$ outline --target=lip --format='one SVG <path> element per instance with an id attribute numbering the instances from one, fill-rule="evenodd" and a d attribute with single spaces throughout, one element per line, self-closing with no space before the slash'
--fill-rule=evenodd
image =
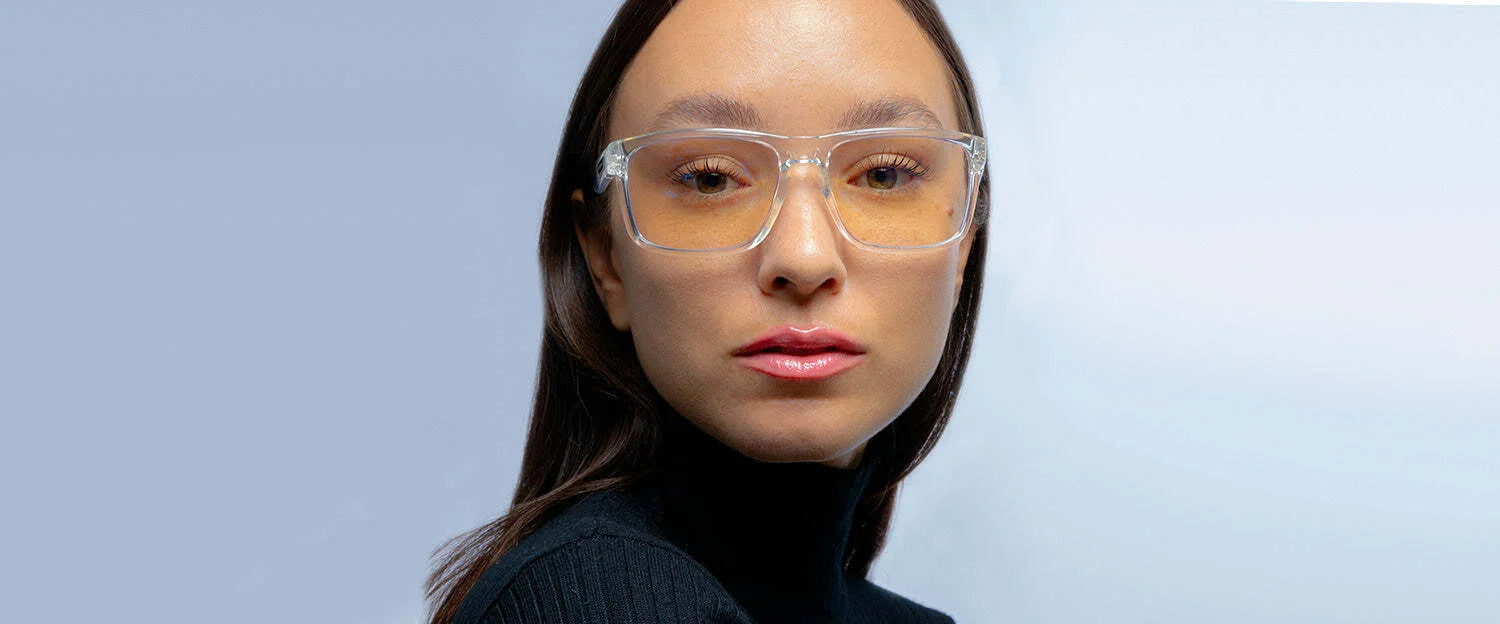
<path id="1" fill-rule="evenodd" d="M 819 325 L 804 329 L 787 324 L 769 330 L 732 352 L 747 367 L 777 378 L 800 380 L 817 380 L 831 377 L 855 366 L 863 361 L 867 348 L 843 332 Z"/>

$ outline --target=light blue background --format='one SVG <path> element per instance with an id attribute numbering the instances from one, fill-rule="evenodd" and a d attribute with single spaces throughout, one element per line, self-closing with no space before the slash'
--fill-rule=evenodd
<path id="1" fill-rule="evenodd" d="M 969 623 L 1500 622 L 1500 156 L 1500 8 L 1229 1 L 941 1 L 976 76 L 992 143 L 995 220 L 979 340 L 953 425 L 933 456 L 904 486 L 889 543 L 874 580 Z M 0 467 L 5 508 L 0 542 L 4 621 L 416 622 L 430 549 L 504 510 L 518 469 L 542 320 L 535 246 L 541 203 L 571 92 L 616 3 L 309 1 L 5 2 L 0 7 Z"/>

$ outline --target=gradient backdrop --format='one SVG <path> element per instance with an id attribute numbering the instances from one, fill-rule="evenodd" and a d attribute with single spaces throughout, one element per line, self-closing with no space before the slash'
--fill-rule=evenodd
<path id="1" fill-rule="evenodd" d="M 954 423 L 929 462 L 907 483 L 875 581 L 970 623 L 1500 622 L 1500 66 L 1500 7 L 1250 0 L 944 1 L 940 1 L 974 70 L 993 147 L 994 229 L 978 344 Z M 433 546 L 502 512 L 517 473 L 542 321 L 535 242 L 543 193 L 571 92 L 616 3 L 294 0 L 223 3 L 3 0 L 0 4 L 0 533 L 0 620 L 13 621 L 415 623 L 423 610 L 418 590 Z"/>

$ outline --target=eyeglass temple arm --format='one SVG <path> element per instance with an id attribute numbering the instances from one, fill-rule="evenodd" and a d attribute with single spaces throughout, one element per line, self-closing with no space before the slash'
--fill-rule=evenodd
<path id="1" fill-rule="evenodd" d="M 606 189 L 613 178 L 623 176 L 625 172 L 625 154 L 620 141 L 614 141 L 607 146 L 596 163 L 595 171 L 594 194 L 602 193 Z"/>
<path id="2" fill-rule="evenodd" d="M 971 175 L 978 176 L 982 176 L 985 170 L 988 152 L 986 139 L 981 136 L 973 136 L 967 148 L 970 156 L 969 161 Z"/>

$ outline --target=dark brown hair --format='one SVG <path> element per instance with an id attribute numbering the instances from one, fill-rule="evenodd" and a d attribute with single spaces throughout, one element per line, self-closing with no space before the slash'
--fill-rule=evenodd
<path id="1" fill-rule="evenodd" d="M 591 233 L 606 225 L 607 197 L 593 195 L 594 162 L 606 143 L 614 92 L 629 63 L 676 2 L 672 0 L 626 0 L 596 48 L 575 95 L 561 141 L 544 210 L 538 250 L 545 297 L 545 325 L 532 413 L 519 480 L 507 514 L 447 541 L 433 555 L 436 565 L 425 585 L 433 624 L 448 624 L 469 591 L 488 567 L 565 507 L 589 492 L 631 485 L 652 471 L 663 415 L 674 413 L 644 375 L 629 335 L 614 329 L 597 295 L 573 224 Z M 985 172 L 978 194 L 972 245 L 942 357 L 931 380 L 910 406 L 868 443 L 882 446 L 888 458 L 857 505 L 854 530 L 844 565 L 846 571 L 863 579 L 883 546 L 899 483 L 924 459 L 942 433 L 954 406 L 971 350 L 980 299 L 987 245 L 989 174 Z M 983 135 L 972 79 L 948 28 L 931 0 L 897 0 L 929 37 L 949 68 L 961 131 Z M 574 189 L 583 189 L 586 199 L 581 205 L 570 201 Z"/>

